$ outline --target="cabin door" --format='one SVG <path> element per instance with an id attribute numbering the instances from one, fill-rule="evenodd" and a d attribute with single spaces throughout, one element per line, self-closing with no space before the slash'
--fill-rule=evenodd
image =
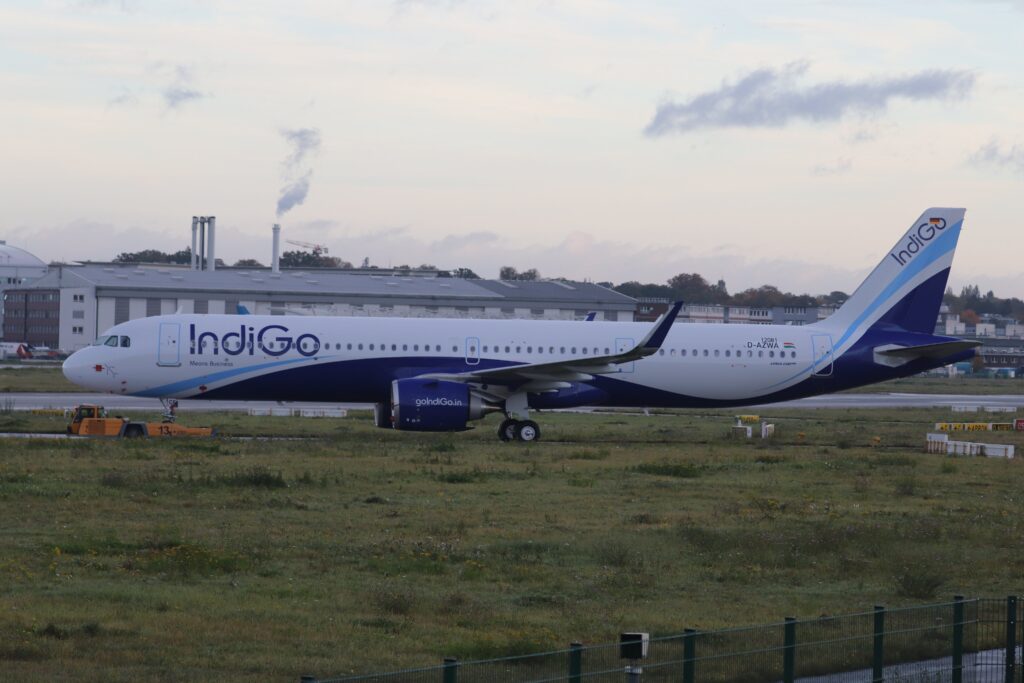
<path id="1" fill-rule="evenodd" d="M 180 323 L 160 323 L 158 335 L 158 355 L 157 364 L 160 366 L 180 366 Z"/>
<path id="2" fill-rule="evenodd" d="M 630 338 L 617 338 L 615 341 L 615 353 L 619 354 L 627 352 L 634 348 L 636 344 L 634 340 Z M 630 373 L 634 372 L 634 362 L 631 362 L 618 365 L 619 371 L 621 373 Z"/>
<path id="3" fill-rule="evenodd" d="M 813 366 L 815 376 L 824 377 L 832 376 L 834 362 L 833 355 L 834 354 L 831 335 L 821 334 L 817 334 L 811 336 L 814 363 Z"/>
<path id="4" fill-rule="evenodd" d="M 480 361 L 480 340 L 476 337 L 467 337 L 465 341 L 465 361 L 467 365 L 477 365 Z"/>

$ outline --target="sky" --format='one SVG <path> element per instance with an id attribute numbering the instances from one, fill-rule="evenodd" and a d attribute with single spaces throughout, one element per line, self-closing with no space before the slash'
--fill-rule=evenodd
<path id="1" fill-rule="evenodd" d="M 283 238 L 325 244 L 333 255 L 357 264 L 462 266 L 492 278 L 503 265 L 581 280 L 663 282 L 679 272 L 697 272 L 736 291 L 768 283 L 793 292 L 852 291 L 926 207 L 963 206 L 969 209 L 949 284 L 975 284 L 998 295 L 1024 297 L 1021 202 L 1024 195 L 1024 0 L 681 2 L 673 0 L 385 0 L 195 1 L 115 0 L 5 0 L 0 15 L 0 238 L 48 260 L 109 260 L 119 252 L 153 248 L 174 252 L 190 244 L 192 215 L 217 215 L 217 255 L 229 264 L 242 257 L 270 261 L 272 223 L 281 222 Z"/>

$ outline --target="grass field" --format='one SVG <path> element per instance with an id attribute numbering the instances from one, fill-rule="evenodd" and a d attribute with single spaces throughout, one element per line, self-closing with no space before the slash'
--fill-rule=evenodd
<path id="1" fill-rule="evenodd" d="M 307 434 L 316 438 L 285 440 L 106 441 L 19 439 L 0 441 L 0 671 L 17 680 L 296 680 L 300 673 L 327 675 L 436 664 L 442 656 L 482 658 L 564 647 L 569 641 L 608 642 L 621 630 L 650 630 L 656 634 L 854 611 L 876 604 L 912 604 L 961 594 L 1003 595 L 1020 590 L 1024 558 L 1024 466 L 1017 460 L 953 459 L 921 453 L 925 430 L 953 414 L 942 410 L 765 412 L 780 427 L 773 442 L 737 442 L 727 437 L 729 414 L 687 412 L 664 416 L 542 414 L 545 441 L 529 446 L 496 443 L 493 416 L 478 430 L 456 435 L 406 434 L 374 429 L 365 413 L 337 421 L 213 414 L 185 415 L 183 422 L 214 425 L 231 435 Z M 0 431 L 59 430 L 61 418 L 0 414 Z M 999 433 L 985 438 L 1022 445 L 1019 434 Z"/>

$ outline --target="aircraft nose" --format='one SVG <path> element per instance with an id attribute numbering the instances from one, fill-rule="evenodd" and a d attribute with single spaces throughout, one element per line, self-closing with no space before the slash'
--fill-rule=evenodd
<path id="1" fill-rule="evenodd" d="M 71 382 L 79 386 L 88 387 L 89 372 L 94 370 L 89 364 L 83 349 L 71 354 L 62 364 L 62 371 L 65 377 Z"/>

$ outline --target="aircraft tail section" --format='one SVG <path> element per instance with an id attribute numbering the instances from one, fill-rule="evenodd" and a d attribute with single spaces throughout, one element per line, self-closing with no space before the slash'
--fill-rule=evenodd
<path id="1" fill-rule="evenodd" d="M 836 313 L 820 324 L 834 336 L 837 355 L 841 353 L 860 338 L 867 330 L 876 325 L 910 332 L 929 333 L 933 332 L 963 221 L 965 208 L 929 208 L 921 215 Z"/>

